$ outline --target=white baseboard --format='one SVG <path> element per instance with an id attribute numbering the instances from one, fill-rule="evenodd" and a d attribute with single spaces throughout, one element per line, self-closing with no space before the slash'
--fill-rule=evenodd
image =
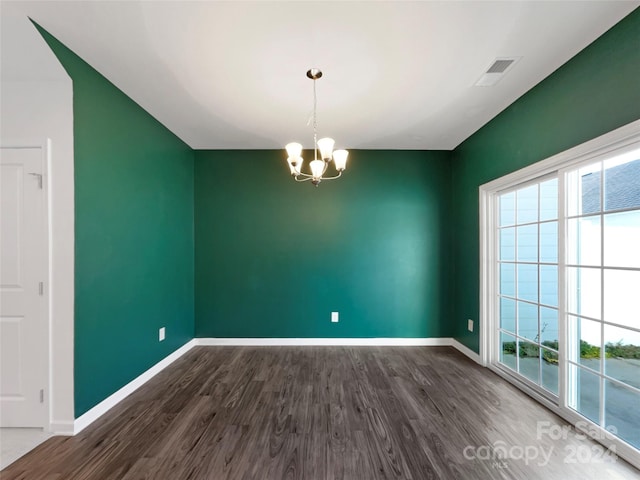
<path id="1" fill-rule="evenodd" d="M 168 366 L 187 352 L 197 344 L 195 340 L 191 340 L 130 382 L 82 415 L 75 420 L 73 426 L 73 435 L 77 434 L 133 392 Z"/>
<path id="2" fill-rule="evenodd" d="M 475 352 L 464 345 L 455 339 L 451 339 L 450 345 L 469 358 L 479 364 L 484 366 L 482 361 L 480 355 Z"/>
<path id="3" fill-rule="evenodd" d="M 451 346 L 453 338 L 196 338 L 197 345 L 204 346 Z"/>
<path id="4" fill-rule="evenodd" d="M 55 420 L 50 423 L 49 428 L 49 432 L 55 435 L 70 436 L 74 435 L 74 421 L 57 421 Z"/>

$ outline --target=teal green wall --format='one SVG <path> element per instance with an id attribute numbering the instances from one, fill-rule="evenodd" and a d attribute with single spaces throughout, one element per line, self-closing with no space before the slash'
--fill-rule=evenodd
<path id="1" fill-rule="evenodd" d="M 39 30 L 73 80 L 75 184 L 75 416 L 79 416 L 191 339 L 194 331 L 193 296 L 193 151 L 106 79 L 45 31 Z M 167 340 L 158 343 L 158 328 L 166 326 Z"/>
<path id="2" fill-rule="evenodd" d="M 453 154 L 452 185 L 454 256 L 454 307 L 455 338 L 476 352 L 479 348 L 478 329 L 473 333 L 467 331 L 467 319 L 479 319 L 479 242 L 478 189 L 480 185 L 577 145 L 640 118 L 640 8 L 628 16 L 588 47 L 510 106 L 497 117 L 455 149 Z"/>
<path id="3" fill-rule="evenodd" d="M 351 151 L 347 170 L 341 179 L 314 187 L 308 183 L 295 183 L 289 175 L 283 151 L 197 151 L 195 161 L 196 310 L 196 337 L 438 337 L 451 335 L 449 303 L 449 152 L 386 151 Z M 330 311 L 340 312 L 340 323 L 330 324 Z"/>

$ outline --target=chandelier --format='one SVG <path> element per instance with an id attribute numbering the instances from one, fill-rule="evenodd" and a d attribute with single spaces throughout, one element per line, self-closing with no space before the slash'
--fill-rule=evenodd
<path id="1" fill-rule="evenodd" d="M 317 116 L 316 112 L 317 108 L 316 81 L 322 77 L 322 71 L 316 68 L 312 68 L 306 72 L 306 76 L 313 81 L 313 122 L 314 144 L 314 159 L 309 163 L 310 173 L 306 173 L 302 172 L 303 161 L 302 154 L 302 145 L 294 142 L 287 144 L 285 148 L 288 155 L 287 161 L 289 166 L 292 177 L 299 182 L 311 181 L 311 183 L 317 187 L 322 180 L 331 180 L 339 178 L 346 167 L 346 163 L 348 154 L 348 150 L 333 150 L 334 144 L 334 140 L 328 137 L 317 140 Z M 332 160 L 337 174 L 333 176 L 324 176 L 328 167 Z"/>

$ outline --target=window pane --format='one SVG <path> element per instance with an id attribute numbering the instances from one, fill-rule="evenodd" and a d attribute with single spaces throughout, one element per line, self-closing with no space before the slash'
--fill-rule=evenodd
<path id="1" fill-rule="evenodd" d="M 634 387 L 640 389 L 640 332 L 633 331 L 604 324 L 605 353 L 605 374 Z"/>
<path id="2" fill-rule="evenodd" d="M 558 195 L 558 182 L 557 177 L 540 184 L 540 221 L 555 219 L 558 219 L 557 207 Z"/>
<path id="3" fill-rule="evenodd" d="M 630 208 L 640 208 L 640 160 L 636 159 L 621 164 L 617 157 L 604 162 L 605 175 L 604 192 L 605 211 Z"/>
<path id="4" fill-rule="evenodd" d="M 604 262 L 605 266 L 631 267 L 640 267 L 640 211 L 631 211 L 612 214 L 608 214 L 604 216 Z"/>
<path id="5" fill-rule="evenodd" d="M 517 260 L 525 262 L 538 262 L 538 224 L 530 225 L 517 227 Z"/>
<path id="6" fill-rule="evenodd" d="M 605 269 L 604 274 L 604 309 L 605 321 L 635 328 L 640 328 L 640 271 L 633 271 Z"/>
<path id="7" fill-rule="evenodd" d="M 600 215 L 592 217 L 569 219 L 567 227 L 567 263 L 577 265 L 586 265 L 601 266 L 601 246 Z"/>
<path id="8" fill-rule="evenodd" d="M 518 316 L 518 330 L 517 334 L 520 336 L 536 342 L 538 341 L 538 306 L 533 304 L 522 302 L 517 302 Z"/>
<path id="9" fill-rule="evenodd" d="M 605 380 L 605 428 L 612 430 L 621 438 L 635 447 L 640 449 L 640 409 L 636 406 L 640 405 L 640 393 L 639 393 L 609 380 Z"/>
<path id="10" fill-rule="evenodd" d="M 600 185 L 601 163 L 599 162 L 569 173 L 567 177 L 567 188 L 568 216 L 574 216 L 600 212 Z"/>
<path id="11" fill-rule="evenodd" d="M 575 381 L 570 383 L 576 391 L 569 394 L 569 398 L 574 400 L 573 404 L 568 405 L 572 408 L 597 424 L 600 424 L 599 417 L 599 405 L 600 377 L 588 371 L 574 365 L 570 363 L 569 368 L 569 376 Z"/>
<path id="12" fill-rule="evenodd" d="M 568 296 L 567 297 L 567 309 L 569 313 L 600 319 L 601 315 L 601 269 L 585 268 L 567 267 L 566 271 L 567 275 Z"/>
<path id="13" fill-rule="evenodd" d="M 516 371 L 516 358 L 515 354 L 516 350 L 516 338 L 510 335 L 504 334 L 506 333 L 501 333 L 500 336 L 500 362 L 512 369 Z"/>
<path id="14" fill-rule="evenodd" d="M 499 198 L 499 212 L 500 210 L 499 219 L 499 226 L 511 225 L 515 224 L 515 191 L 507 194 L 501 195 Z"/>
<path id="15" fill-rule="evenodd" d="M 519 348 L 518 352 L 519 356 L 519 373 L 520 373 L 538 385 L 540 383 L 539 372 L 540 368 L 539 347 L 532 343 L 521 340 L 518 340 Z"/>
<path id="16" fill-rule="evenodd" d="M 517 224 L 520 224 L 538 221 L 538 184 L 521 189 L 516 192 L 517 198 L 517 209 L 516 216 Z"/>
<path id="17" fill-rule="evenodd" d="M 538 300 L 538 265 L 521 264 L 517 264 L 517 295 L 519 299 L 527 300 L 537 302 Z"/>
<path id="18" fill-rule="evenodd" d="M 540 265 L 540 303 L 551 306 L 558 306 L 558 273 L 557 266 L 545 265 Z"/>
<path id="19" fill-rule="evenodd" d="M 558 394 L 558 353 L 541 347 L 541 367 L 542 381 L 541 383 L 544 388 L 556 395 Z"/>
<path id="20" fill-rule="evenodd" d="M 508 227 L 500 230 L 500 260 L 505 261 L 515 261 L 515 227 Z"/>
<path id="21" fill-rule="evenodd" d="M 500 294 L 515 297 L 515 263 L 500 263 Z"/>
<path id="22" fill-rule="evenodd" d="M 601 323 L 577 317 L 569 316 L 569 328 L 568 337 L 570 344 L 568 355 L 569 359 L 580 364 L 599 372 L 601 363 Z"/>
<path id="23" fill-rule="evenodd" d="M 544 307 L 540 307 L 540 323 L 541 343 L 546 346 L 556 350 L 558 350 L 558 310 Z"/>
<path id="24" fill-rule="evenodd" d="M 500 305 L 500 327 L 505 330 L 515 333 L 516 306 L 516 302 L 514 300 L 503 298 L 501 298 Z"/>
<path id="25" fill-rule="evenodd" d="M 557 222 L 540 223 L 540 261 L 547 263 L 557 263 L 558 259 L 558 231 Z"/>

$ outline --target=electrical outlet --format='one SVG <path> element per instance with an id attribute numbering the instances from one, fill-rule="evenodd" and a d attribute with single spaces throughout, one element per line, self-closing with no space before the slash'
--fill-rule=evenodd
<path id="1" fill-rule="evenodd" d="M 331 312 L 331 321 L 332 323 L 336 323 L 339 322 L 339 312 Z"/>
<path id="2" fill-rule="evenodd" d="M 165 339 L 165 327 L 161 327 L 159 330 L 159 341 L 164 341 Z"/>
<path id="3" fill-rule="evenodd" d="M 471 332 L 473 332 L 474 328 L 474 321 L 472 319 L 468 319 L 468 330 Z"/>

